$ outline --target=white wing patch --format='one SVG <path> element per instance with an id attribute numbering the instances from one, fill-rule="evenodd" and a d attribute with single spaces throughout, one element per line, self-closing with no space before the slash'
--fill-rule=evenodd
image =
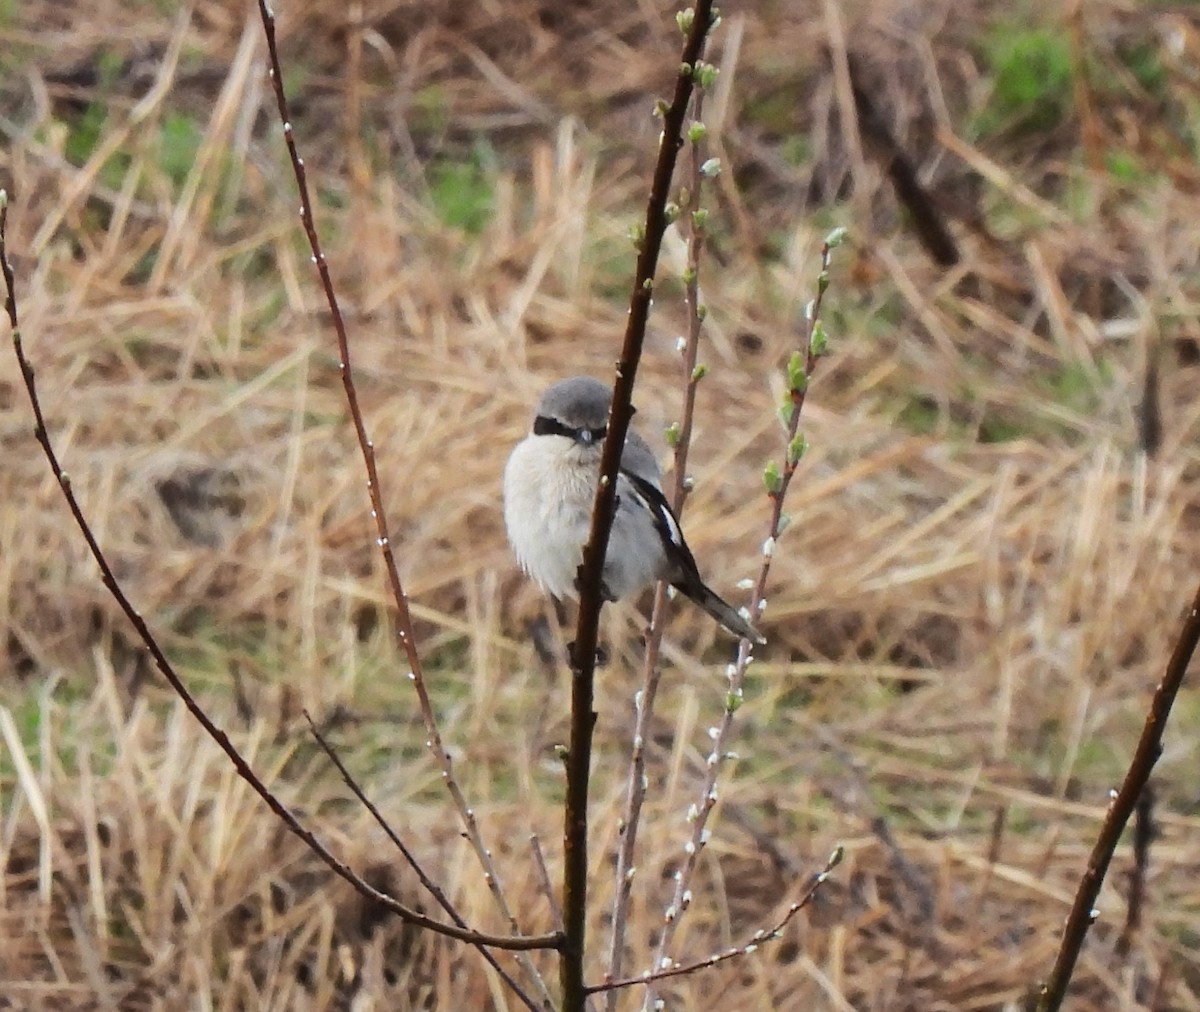
<path id="1" fill-rule="evenodd" d="M 667 554 L 687 572 L 698 575 L 695 561 L 684 539 L 682 531 L 661 489 L 645 478 L 629 471 L 623 471 L 631 492 L 650 514 Z"/>

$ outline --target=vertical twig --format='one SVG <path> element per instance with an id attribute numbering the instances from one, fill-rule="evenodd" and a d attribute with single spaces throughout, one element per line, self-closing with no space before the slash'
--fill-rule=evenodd
<path id="1" fill-rule="evenodd" d="M 554 891 L 539 837 L 534 833 L 530 837 L 531 854 L 533 859 L 535 873 L 539 887 L 546 899 L 548 904 L 553 924 L 556 930 L 562 931 L 562 911 Z"/>
<path id="2" fill-rule="evenodd" d="M 706 149 L 703 119 L 704 76 L 709 72 L 701 63 L 701 77 L 692 99 L 688 185 L 680 194 L 679 206 L 672 209 L 684 225 L 688 239 L 684 280 L 688 331 L 682 343 L 682 375 L 685 391 L 682 419 L 668 430 L 668 438 L 674 447 L 674 480 L 671 504 L 677 518 L 681 518 L 688 492 L 687 461 L 693 426 L 697 389 L 706 370 L 697 367 L 699 341 L 704 315 L 700 300 L 699 269 L 705 238 L 706 215 L 700 205 Z M 643 686 L 636 696 L 636 712 L 625 803 L 618 847 L 614 900 L 606 979 L 619 978 L 623 971 L 625 934 L 634 876 L 634 858 L 641 811 L 646 796 L 645 741 L 654 708 L 661 672 L 658 661 L 668 601 L 665 583 L 656 587 L 643 661 Z M 620 994 L 615 989 L 608 992 L 606 1008 L 614 1011 Z"/>
<path id="3" fill-rule="evenodd" d="M 1133 832 L 1133 865 L 1129 873 L 1129 894 L 1125 924 L 1114 948 L 1115 954 L 1123 958 L 1130 952 L 1141 928 L 1145 903 L 1151 846 L 1156 835 L 1154 816 L 1155 793 L 1153 784 L 1148 782 L 1143 789 L 1136 804 Z"/>
<path id="4" fill-rule="evenodd" d="M 805 349 L 793 352 L 787 368 L 788 390 L 782 412 L 787 438 L 782 469 L 773 461 L 765 468 L 763 479 L 772 504 L 767 536 L 762 549 L 762 561 L 751 599 L 751 622 L 759 618 L 766 604 L 765 589 L 777 540 L 787 525 L 783 512 L 785 498 L 807 444 L 798 429 L 800 415 L 817 361 L 826 352 L 827 338 L 820 316 L 823 299 L 829 284 L 829 267 L 833 249 L 845 240 L 845 229 L 837 229 L 828 236 L 821 250 L 821 270 L 818 276 L 816 297 L 806 306 Z M 736 661 L 728 666 L 725 708 L 719 724 L 711 730 L 712 747 L 706 761 L 706 775 L 697 799 L 686 813 L 691 829 L 681 868 L 676 872 L 673 896 L 664 914 L 663 926 L 650 972 L 659 971 L 671 965 L 668 953 L 678 921 L 691 904 L 691 880 L 708 837 L 707 821 L 718 800 L 717 776 L 735 714 L 742 702 L 745 676 L 751 657 L 752 643 L 741 640 Z M 643 1006 L 646 1010 L 655 1004 L 654 988 L 647 988 Z"/>
<path id="5" fill-rule="evenodd" d="M 595 655 L 602 598 L 600 591 L 604 560 L 616 505 L 616 476 L 629 425 L 632 393 L 649 313 L 658 258 L 667 221 L 666 206 L 682 137 L 682 129 L 694 85 L 693 76 L 712 18 L 712 0 L 699 0 L 692 15 L 671 105 L 659 107 L 663 118 L 662 140 L 648 200 L 644 230 L 641 236 L 624 342 L 619 359 L 590 532 L 580 569 L 580 605 L 572 659 L 572 708 L 566 776 L 563 907 L 566 940 L 560 963 L 563 1012 L 579 1012 L 587 1001 L 584 972 L 588 859 L 588 798 L 592 739 L 595 717 L 593 709 Z"/>
<path id="6" fill-rule="evenodd" d="M 1038 1012 L 1055 1012 L 1062 1006 L 1073 971 L 1088 930 L 1098 915 L 1095 904 L 1117 844 L 1162 751 L 1162 740 L 1168 718 L 1200 638 L 1200 586 L 1198 588 L 1163 677 L 1156 689 L 1133 757 L 1120 789 L 1114 792 L 1106 817 L 1090 856 L 1065 925 L 1057 956 L 1049 978 L 1042 988 L 1037 1007 Z"/>
<path id="7" fill-rule="evenodd" d="M 396 632 L 409 664 L 408 678 L 415 690 L 427 736 L 426 745 L 435 760 L 465 828 L 466 835 L 484 871 L 484 876 L 500 911 L 515 936 L 521 933 L 508 903 L 491 852 L 484 844 L 473 809 L 468 805 L 454 775 L 452 758 L 443 741 L 426 685 L 408 600 L 396 565 L 377 468 L 374 445 L 367 432 L 356 390 L 347 331 L 315 224 L 305 165 L 297 149 L 283 84 L 276 37 L 274 14 L 266 0 L 257 0 L 268 49 L 268 71 L 276 99 L 284 136 L 300 198 L 300 216 L 335 329 L 342 383 L 365 468 L 372 515 L 395 609 Z M 518 957 L 546 1005 L 553 1004 L 546 984 L 528 954 Z"/>

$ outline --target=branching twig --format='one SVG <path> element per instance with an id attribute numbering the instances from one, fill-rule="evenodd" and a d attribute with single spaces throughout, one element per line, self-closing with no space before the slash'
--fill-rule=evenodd
<path id="1" fill-rule="evenodd" d="M 823 869 L 815 875 L 800 899 L 792 903 L 782 917 L 772 928 L 759 930 L 744 944 L 687 964 L 674 963 L 636 977 L 608 981 L 588 988 L 591 993 L 607 991 L 611 994 L 620 989 L 642 984 L 647 985 L 668 978 L 690 974 L 702 969 L 714 966 L 734 958 L 750 955 L 763 943 L 780 939 L 784 930 L 795 916 L 808 905 L 843 857 L 843 849 L 839 846 L 832 853 Z"/>
<path id="2" fill-rule="evenodd" d="M 362 789 L 335 751 L 316 726 L 306 709 L 303 714 L 314 737 L 323 751 L 339 772 L 344 782 L 409 864 L 426 890 L 432 895 L 457 925 L 466 929 L 466 923 L 440 887 L 427 874 L 414 855 Z M 499 963 L 493 954 L 481 945 L 476 944 L 476 948 L 522 1002 L 533 1012 L 539 1012 L 539 1006 L 529 997 L 515 980 Z"/>
<path id="3" fill-rule="evenodd" d="M 268 51 L 269 73 L 299 194 L 301 219 L 331 315 L 338 345 L 340 375 L 367 475 L 368 490 L 379 543 L 396 612 L 397 634 L 409 662 L 409 678 L 417 694 L 427 737 L 427 743 L 465 826 L 466 834 L 484 870 L 485 878 L 498 906 L 515 935 L 519 934 L 516 920 L 507 901 L 490 850 L 484 845 L 472 807 L 468 805 L 454 776 L 452 757 L 444 745 L 426 686 L 407 597 L 396 564 L 379 481 L 373 443 L 367 432 L 354 381 L 347 332 L 315 225 L 304 162 L 298 153 L 282 80 L 273 13 L 266 0 L 258 0 Z M 545 1004 L 551 1003 L 549 991 L 531 959 L 523 958 L 522 965 L 535 983 Z"/>
<path id="4" fill-rule="evenodd" d="M 534 863 L 534 869 L 538 884 L 547 900 L 553 924 L 556 930 L 562 931 L 562 912 L 553 888 L 540 840 L 536 834 L 532 834 L 530 838 L 531 852 Z"/>
<path id="5" fill-rule="evenodd" d="M 580 577 L 580 604 L 572 661 L 572 707 L 565 804 L 563 913 L 566 942 L 560 963 L 563 1007 L 566 1012 L 578 1012 L 586 1003 L 583 966 L 586 922 L 588 803 L 591 750 L 595 715 L 593 711 L 594 671 L 599 619 L 603 565 L 616 506 L 616 476 L 631 417 L 631 400 L 653 293 L 658 258 L 667 222 L 666 207 L 694 82 L 693 77 L 712 18 L 712 0 L 698 0 L 689 26 L 673 98 L 669 106 L 660 106 L 663 122 L 662 138 L 647 205 L 623 345 L 617 369 L 590 533 L 584 548 Z"/>
<path id="6" fill-rule="evenodd" d="M 295 836 L 304 842 L 329 868 L 362 894 L 411 924 L 470 943 L 520 951 L 558 948 L 561 944 L 560 934 L 520 937 L 491 935 L 436 921 L 372 887 L 336 857 L 307 829 L 260 780 L 236 747 L 199 704 L 170 663 L 151 630 L 122 589 L 75 496 L 69 475 L 64 471 L 50 439 L 31 364 L 25 353 L 19 325 L 14 275 L 7 254 L 7 193 L 0 189 L 0 265 L 5 287 L 5 308 L 12 331 L 13 347 L 35 422 L 34 435 L 91 554 L 100 569 L 103 584 L 132 625 L 162 675 L 200 725 L 228 757 L 239 774 Z"/>
<path id="7" fill-rule="evenodd" d="M 832 250 L 845 239 L 845 230 L 837 229 L 823 243 L 816 298 L 806 306 L 805 348 L 794 352 L 788 364 L 788 391 L 783 410 L 787 441 L 782 470 L 773 460 L 764 471 L 764 480 L 772 505 L 767 537 L 763 544 L 762 561 L 751 599 L 751 622 L 760 617 L 765 605 L 765 589 L 776 542 L 786 525 L 783 510 L 786 494 L 807 444 L 798 431 L 799 419 L 810 380 L 818 360 L 826 351 L 827 340 L 820 314 L 824 295 L 829 285 L 829 268 Z M 666 959 L 678 920 L 690 905 L 692 877 L 708 838 L 707 821 L 718 800 L 717 775 L 735 714 L 742 702 L 744 678 L 751 658 L 752 643 L 744 639 L 739 646 L 737 660 L 728 666 L 726 704 L 719 724 L 711 730 L 712 746 L 706 762 L 707 773 L 697 801 L 689 809 L 687 816 L 692 828 L 685 847 L 682 867 L 676 872 L 673 896 L 664 914 L 664 921 L 652 968 L 661 966 Z M 653 990 L 648 988 L 643 1006 L 648 1009 L 654 1002 Z"/>
<path id="8" fill-rule="evenodd" d="M 1162 751 L 1162 739 L 1170 713 L 1200 638 L 1200 588 L 1198 588 L 1162 680 L 1156 689 L 1134 755 L 1120 789 L 1113 794 L 1109 809 L 1091 854 L 1066 923 L 1055 963 L 1048 981 L 1042 988 L 1037 1006 L 1038 1012 L 1054 1012 L 1061 1007 L 1080 951 L 1089 928 L 1098 915 L 1095 904 L 1117 844 Z"/>

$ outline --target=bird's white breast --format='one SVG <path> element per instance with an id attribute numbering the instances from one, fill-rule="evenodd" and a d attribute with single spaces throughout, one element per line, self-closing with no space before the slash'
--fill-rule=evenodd
<path id="1" fill-rule="evenodd" d="M 509 459 L 504 476 L 504 514 L 509 539 L 520 566 L 548 592 L 558 598 L 577 597 L 575 584 L 585 542 L 590 530 L 601 447 L 579 447 L 557 436 L 530 436 L 517 445 Z M 618 503 L 607 551 L 603 577 L 609 594 L 616 599 L 630 596 L 667 574 L 666 558 L 651 516 L 645 509 L 636 509 L 637 495 L 623 477 L 618 482 Z"/>
<path id="2" fill-rule="evenodd" d="M 509 540 L 521 567 L 549 593 L 560 598 L 573 596 L 577 570 L 582 560 L 582 546 L 587 537 L 595 489 L 596 466 L 581 466 L 578 451 L 561 438 L 548 436 L 529 436 L 514 448 L 506 467 L 504 481 L 504 513 Z"/>

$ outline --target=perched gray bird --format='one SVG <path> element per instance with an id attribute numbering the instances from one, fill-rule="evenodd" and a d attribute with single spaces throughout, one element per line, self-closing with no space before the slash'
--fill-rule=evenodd
<path id="1" fill-rule="evenodd" d="M 550 594 L 559 599 L 576 596 L 577 572 L 589 532 L 610 402 L 610 388 L 591 377 L 576 377 L 557 382 L 544 393 L 537 407 L 531 433 L 513 449 L 504 474 L 504 511 L 508 537 L 520 566 Z M 602 593 L 610 601 L 635 594 L 657 580 L 666 581 L 705 610 L 733 635 L 760 643 L 765 641 L 755 628 L 705 584 L 661 487 L 659 467 L 648 444 L 630 427 L 624 447 L 617 482 L 617 504 L 602 577 Z"/>

